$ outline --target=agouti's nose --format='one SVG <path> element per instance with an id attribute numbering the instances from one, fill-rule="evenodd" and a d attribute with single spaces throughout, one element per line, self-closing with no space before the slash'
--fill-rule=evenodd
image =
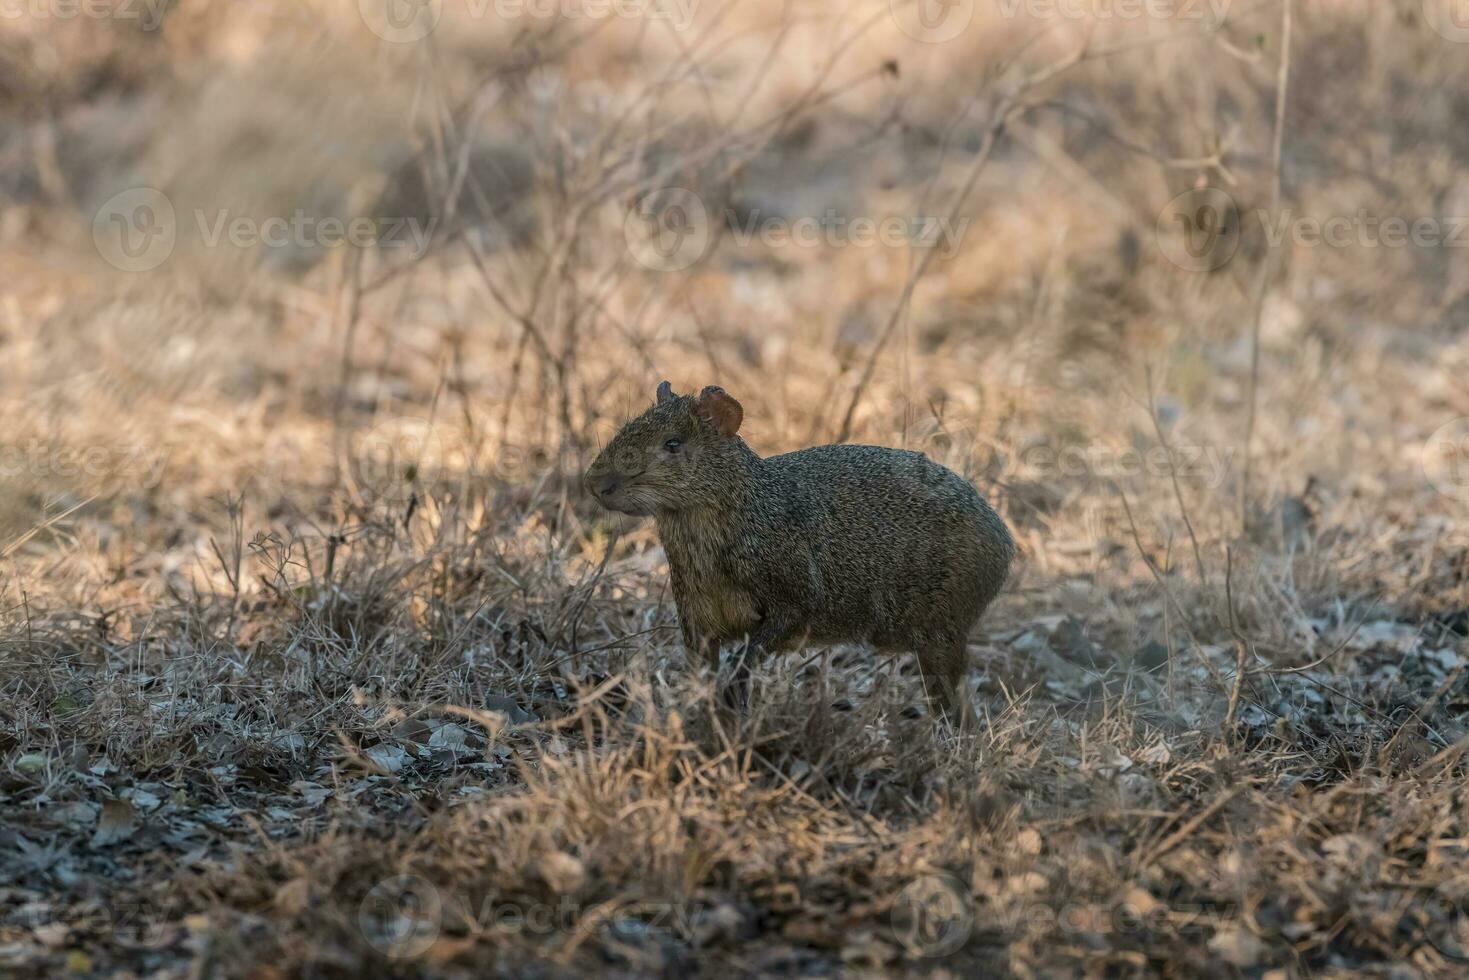
<path id="1" fill-rule="evenodd" d="M 603 498 L 616 493 L 621 488 L 623 481 L 620 475 L 609 474 L 597 478 L 594 482 L 593 491 L 596 496 Z"/>

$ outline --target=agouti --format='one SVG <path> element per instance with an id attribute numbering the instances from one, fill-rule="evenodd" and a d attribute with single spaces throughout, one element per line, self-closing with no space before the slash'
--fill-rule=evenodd
<path id="1" fill-rule="evenodd" d="M 720 387 L 706 387 L 697 395 L 676 395 L 666 380 L 658 386 L 654 405 L 621 429 L 586 472 L 587 488 L 604 507 L 627 514 L 654 517 L 671 568 L 672 588 L 685 645 L 718 667 L 720 646 L 743 641 L 751 653 L 777 650 L 799 643 L 868 642 L 881 651 L 916 652 L 928 694 L 957 722 L 973 715 L 962 689 L 967 635 L 1005 583 L 1016 548 L 1003 521 L 967 481 L 919 453 L 875 446 L 824 445 L 766 458 L 756 455 L 737 434 L 744 416 L 742 406 Z"/>

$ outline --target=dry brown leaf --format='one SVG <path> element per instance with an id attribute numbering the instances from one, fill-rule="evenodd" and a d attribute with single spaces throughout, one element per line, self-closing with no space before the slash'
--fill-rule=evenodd
<path id="1" fill-rule="evenodd" d="M 117 799 L 103 801 L 98 817 L 96 829 L 91 840 L 92 847 L 100 847 L 112 844 L 131 836 L 136 828 L 136 811 L 128 801 Z"/>
<path id="2" fill-rule="evenodd" d="M 1256 937 L 1244 929 L 1230 928 L 1219 931 L 1208 943 L 1209 950 L 1231 964 L 1241 968 L 1248 968 L 1258 964 L 1265 950 L 1264 944 Z"/>
<path id="3" fill-rule="evenodd" d="M 587 880 L 587 871 L 584 864 L 574 856 L 564 852 L 553 852 L 542 856 L 537 863 L 537 870 L 541 878 L 551 890 L 560 895 L 572 894 L 580 890 Z"/>
<path id="4" fill-rule="evenodd" d="M 279 887 L 276 892 L 273 901 L 274 907 L 283 914 L 292 916 L 300 914 L 308 906 L 311 884 L 310 879 L 305 877 L 300 877 L 289 880 Z"/>

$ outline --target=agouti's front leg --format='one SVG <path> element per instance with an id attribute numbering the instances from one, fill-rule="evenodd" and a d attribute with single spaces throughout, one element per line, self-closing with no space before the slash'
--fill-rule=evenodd
<path id="1" fill-rule="evenodd" d="M 703 657 L 709 665 L 712 671 L 718 673 L 720 644 L 714 639 L 700 632 L 692 623 L 689 618 L 680 613 L 678 617 L 680 629 L 685 649 L 690 657 Z"/>
<path id="2" fill-rule="evenodd" d="M 729 699 L 741 707 L 748 704 L 751 669 L 754 662 L 766 654 L 780 649 L 794 634 L 796 627 L 795 619 L 788 615 L 767 613 L 752 632 L 743 637 L 736 652 L 729 690 Z"/>

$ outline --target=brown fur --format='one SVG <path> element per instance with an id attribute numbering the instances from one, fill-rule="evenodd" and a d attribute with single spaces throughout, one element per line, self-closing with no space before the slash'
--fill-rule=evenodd
<path id="1" fill-rule="evenodd" d="M 697 396 L 678 396 L 663 382 L 655 405 L 625 425 L 587 471 L 587 487 L 605 507 L 626 513 L 654 517 L 670 564 L 673 591 L 685 644 L 717 664 L 720 645 L 743 641 L 754 651 L 776 650 L 796 643 L 870 642 L 880 650 L 914 650 L 930 691 L 946 707 L 967 717 L 968 700 L 959 696 L 969 632 L 1006 581 L 1015 546 L 1002 520 L 967 481 L 918 453 L 873 446 L 827 445 L 767 458 L 757 456 L 736 433 L 744 415 L 739 403 L 718 387 L 707 387 Z"/>

